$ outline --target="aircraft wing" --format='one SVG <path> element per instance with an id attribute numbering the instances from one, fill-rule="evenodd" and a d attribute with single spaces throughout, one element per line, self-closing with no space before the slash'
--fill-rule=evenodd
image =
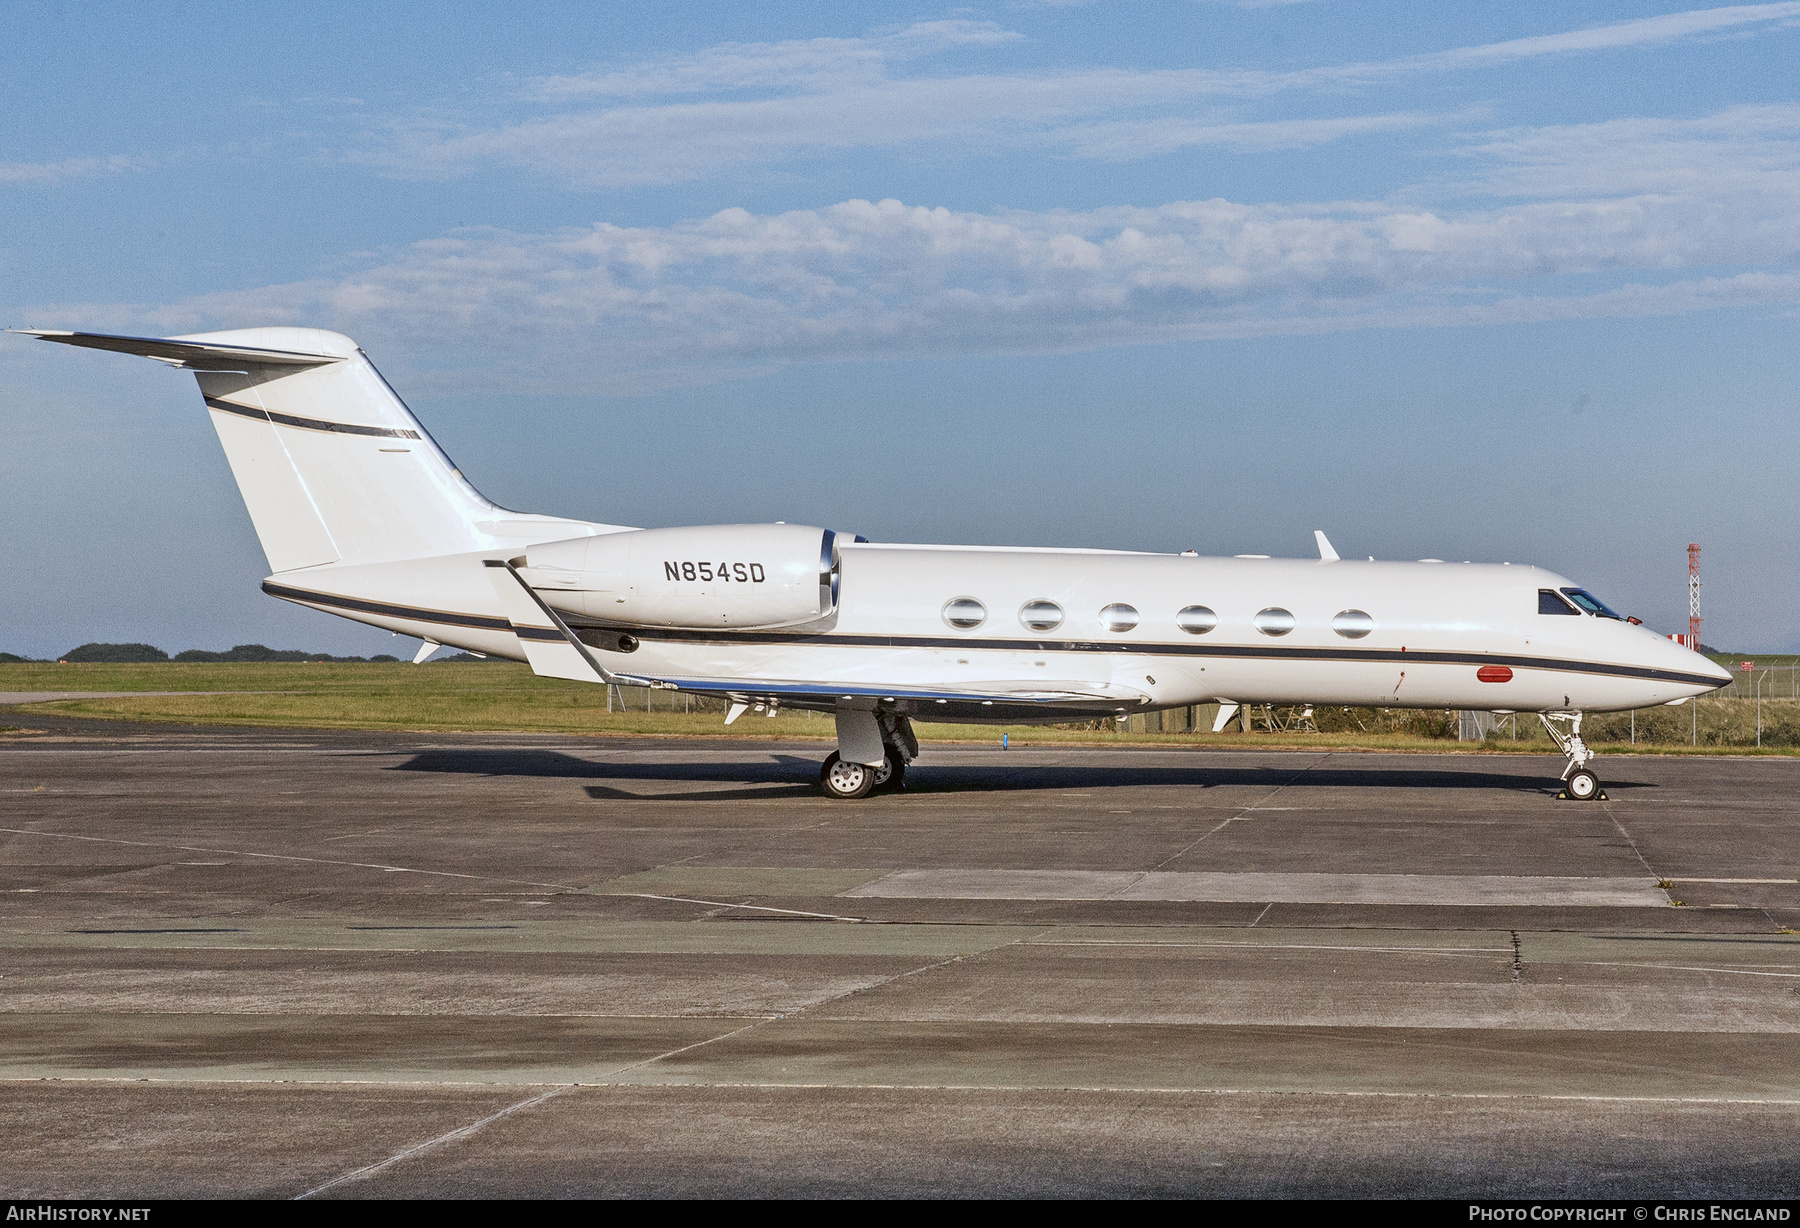
<path id="1" fill-rule="evenodd" d="M 1080 708 L 1095 713 L 1121 711 L 1148 702 L 1148 695 L 1128 688 L 1099 684 L 1043 681 L 987 682 L 971 687 L 936 687 L 811 680 L 683 677 L 613 672 L 610 678 L 620 684 L 715 694 L 753 702 L 779 701 L 833 704 L 842 699 L 902 700 L 965 707 L 1026 706 L 1037 708 Z"/>
<path id="2" fill-rule="evenodd" d="M 1041 680 L 990 681 L 960 688 L 822 680 L 701 677 L 620 672 L 606 668 L 549 605 L 529 585 L 510 560 L 485 560 L 493 587 L 535 673 L 544 676 L 719 695 L 736 705 L 772 703 L 831 708 L 843 700 L 910 701 L 920 717 L 951 719 L 993 719 L 1010 713 L 1018 717 L 1087 719 L 1122 712 L 1149 702 L 1149 696 L 1133 689 L 1106 684 Z"/>

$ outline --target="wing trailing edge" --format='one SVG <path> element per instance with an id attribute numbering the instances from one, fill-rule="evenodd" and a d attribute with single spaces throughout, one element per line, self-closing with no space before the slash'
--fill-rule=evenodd
<path id="1" fill-rule="evenodd" d="M 705 693 L 756 700 L 781 699 L 826 702 L 841 700 L 906 700 L 966 704 L 1001 704 L 1051 707 L 1088 706 L 1109 711 L 1150 702 L 1148 695 L 1125 688 L 1099 686 L 1079 689 L 1053 689 L 1036 682 L 1018 684 L 1017 689 L 1002 683 L 983 688 L 944 688 L 805 680 L 729 678 L 705 678 L 614 673 L 611 680 L 620 684 Z"/>

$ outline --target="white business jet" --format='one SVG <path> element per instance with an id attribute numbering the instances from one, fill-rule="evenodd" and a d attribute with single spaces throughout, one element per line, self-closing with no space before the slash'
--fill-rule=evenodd
<path id="1" fill-rule="evenodd" d="M 1618 615 L 1576 583 L 1532 566 L 1341 560 L 1320 531 L 1316 559 L 1222 558 L 1096 550 L 876 544 L 850 534 L 784 523 L 641 529 L 508 511 L 480 496 L 350 338 L 318 329 L 260 328 L 162 339 L 18 329 L 47 341 L 138 355 L 193 371 L 273 572 L 261 586 L 271 596 L 427 641 L 420 660 L 439 644 L 527 662 L 541 676 L 714 694 L 727 701 L 727 724 L 748 710 L 809 709 L 835 714 L 838 746 L 820 772 L 825 794 L 847 800 L 899 785 L 918 750 L 912 722 L 1039 723 L 1104 718 L 1217 701 L 1220 729 L 1246 704 L 1316 704 L 1536 712 L 1566 757 L 1565 796 L 1585 800 L 1602 794 L 1580 731 L 1583 713 L 1680 703 L 1726 684 L 1730 675 L 1701 656 Z"/>

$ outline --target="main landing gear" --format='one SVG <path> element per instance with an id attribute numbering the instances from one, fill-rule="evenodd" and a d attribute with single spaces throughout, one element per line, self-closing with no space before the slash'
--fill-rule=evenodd
<path id="1" fill-rule="evenodd" d="M 838 800 L 858 800 L 874 793 L 895 792 L 903 789 L 907 765 L 917 755 L 918 747 L 908 718 L 888 711 L 868 712 L 847 712 L 839 711 L 840 748 L 825 760 L 820 773 L 821 788 L 826 796 Z M 868 754 L 877 738 L 882 760 L 877 765 L 858 760 L 875 757 Z M 863 743 L 856 758 L 847 757 L 846 752 L 856 743 Z"/>
<path id="2" fill-rule="evenodd" d="M 826 796 L 839 800 L 855 800 L 877 793 L 898 791 L 903 788 L 906 764 L 897 747 L 887 747 L 883 763 L 877 768 L 844 760 L 838 752 L 833 752 L 823 764 L 820 775 L 821 787 Z"/>
<path id="3" fill-rule="evenodd" d="M 1562 775 L 1564 787 L 1558 795 L 1558 800 L 1608 800 L 1596 774 L 1587 766 L 1594 756 L 1579 736 L 1583 713 L 1578 711 L 1540 712 L 1540 717 L 1548 734 L 1567 757 L 1568 763 Z"/>

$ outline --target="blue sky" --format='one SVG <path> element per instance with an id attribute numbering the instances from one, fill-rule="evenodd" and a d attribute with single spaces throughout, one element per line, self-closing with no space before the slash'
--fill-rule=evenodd
<path id="1" fill-rule="evenodd" d="M 513 507 L 644 525 L 787 519 L 905 540 L 1304 554 L 1323 527 L 1344 554 L 1535 562 L 1564 571 L 1663 630 L 1685 629 L 1685 543 L 1703 543 L 1709 643 L 1760 651 L 1798 648 L 1800 397 L 1800 2 L 1699 9 L 1672 3 L 1001 3 L 985 7 L 749 5 L 121 5 L 24 0 L 8 8 L 0 48 L 0 323 L 152 334 L 296 322 L 355 336 L 485 494 Z M 138 361 L 0 338 L 0 515 L 0 649 L 45 656 L 92 638 L 214 649 L 245 641 L 368 654 L 407 645 L 259 595 L 264 565 L 190 378 Z"/>

